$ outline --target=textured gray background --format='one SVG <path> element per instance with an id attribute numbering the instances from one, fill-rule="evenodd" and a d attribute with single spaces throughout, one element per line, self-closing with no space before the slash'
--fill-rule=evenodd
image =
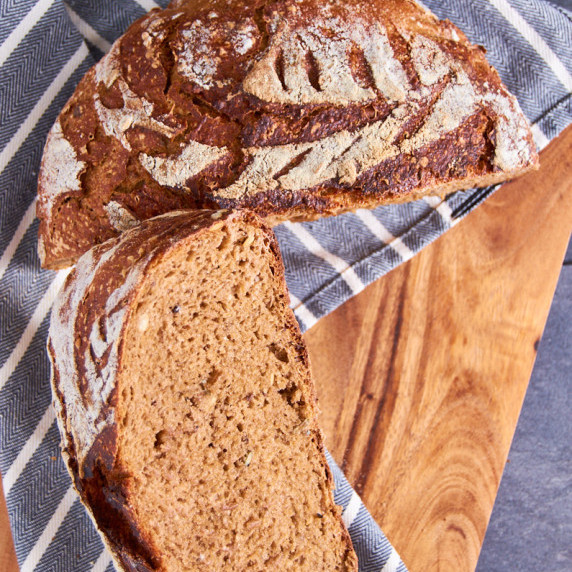
<path id="1" fill-rule="evenodd" d="M 572 10 L 572 0 L 550 0 L 552 3 L 563 7 L 569 10 Z"/>
<path id="2" fill-rule="evenodd" d="M 505 469 L 476 572 L 534 571 L 572 572 L 572 323 L 572 240 L 569 245 L 557 288 L 543 336 L 525 400 Z"/>

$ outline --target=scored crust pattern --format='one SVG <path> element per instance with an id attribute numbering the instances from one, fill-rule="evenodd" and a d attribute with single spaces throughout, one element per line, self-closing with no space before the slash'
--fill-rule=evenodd
<path id="1" fill-rule="evenodd" d="M 113 202 L 135 222 L 175 208 L 249 207 L 276 222 L 285 218 L 313 218 L 354 208 L 410 199 L 423 194 L 494 182 L 526 170 L 537 162 L 530 131 L 515 98 L 508 93 L 482 54 L 450 22 L 441 22 L 414 4 L 406 1 L 337 3 L 289 0 L 263 3 L 175 2 L 165 11 L 154 11 L 132 26 L 81 83 L 48 138 L 39 186 L 40 245 L 45 265 L 64 265 L 90 246 L 122 231 Z M 58 160 L 54 148 L 68 146 Z M 74 223 L 68 221 L 73 213 L 79 214 Z"/>

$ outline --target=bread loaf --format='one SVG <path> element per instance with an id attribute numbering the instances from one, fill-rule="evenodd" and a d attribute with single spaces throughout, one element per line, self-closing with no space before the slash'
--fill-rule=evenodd
<path id="1" fill-rule="evenodd" d="M 53 393 L 66 464 L 81 498 L 89 510 L 120 570 L 138 571 L 301 570 L 357 571 L 357 559 L 331 494 L 332 482 L 316 420 L 316 405 L 306 349 L 288 301 L 283 266 L 274 234 L 256 215 L 247 212 L 197 211 L 171 213 L 143 222 L 138 227 L 89 251 L 76 263 L 53 309 L 48 347 L 53 367 Z"/>
<path id="2" fill-rule="evenodd" d="M 463 33 L 448 21 L 439 22 L 432 14 L 409 0 L 275 0 L 177 0 L 165 10 L 154 10 L 131 26 L 108 54 L 83 78 L 48 136 L 39 180 L 40 258 L 47 268 L 68 266 L 90 247 L 116 235 L 137 222 L 177 208 L 250 208 L 274 223 L 285 219 L 306 220 L 364 207 L 415 199 L 429 193 L 442 195 L 455 190 L 499 182 L 536 166 L 537 158 L 530 131 L 515 98 L 509 94 L 479 46 L 471 45 Z"/>

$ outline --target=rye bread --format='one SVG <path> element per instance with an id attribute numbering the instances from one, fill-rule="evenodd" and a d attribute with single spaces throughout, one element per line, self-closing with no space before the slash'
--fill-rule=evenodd
<path id="1" fill-rule="evenodd" d="M 64 458 L 74 484 L 120 570 L 136 571 L 235 570 L 357 570 L 357 558 L 332 496 L 332 479 L 324 454 L 322 436 L 316 424 L 316 404 L 307 351 L 288 301 L 283 266 L 274 234 L 256 215 L 248 212 L 196 211 L 170 213 L 147 221 L 86 253 L 73 269 L 53 308 L 48 346 L 53 368 L 52 387 Z"/>
<path id="2" fill-rule="evenodd" d="M 42 264 L 49 268 L 68 266 L 93 245 L 112 237 L 141 220 L 176 209 L 213 208 L 250 208 L 274 224 L 284 219 L 307 220 L 358 208 L 366 208 L 503 181 L 536 166 L 537 157 L 526 119 L 492 67 L 486 61 L 483 48 L 474 45 L 449 21 L 441 21 L 411 0 L 349 0 L 341 2 L 322 0 L 177 0 L 164 10 L 154 10 L 133 24 L 113 45 L 110 52 L 83 78 L 48 136 L 38 185 L 39 249 Z"/>

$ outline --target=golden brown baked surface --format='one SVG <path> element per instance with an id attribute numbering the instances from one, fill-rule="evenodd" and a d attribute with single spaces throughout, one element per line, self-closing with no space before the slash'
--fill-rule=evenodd
<path id="1" fill-rule="evenodd" d="M 92 245 L 112 237 L 141 220 L 172 210 L 182 208 L 247 207 L 271 221 L 310 219 L 357 208 L 402 201 L 505 180 L 535 166 L 537 158 L 528 125 L 514 98 L 506 91 L 495 70 L 488 65 L 482 48 L 471 45 L 461 31 L 447 21 L 441 22 L 409 0 L 353 0 L 337 2 L 311 0 L 243 1 L 174 1 L 166 11 L 155 10 L 135 23 L 81 82 L 48 136 L 39 180 L 40 256 L 45 267 L 67 266 Z"/>
<path id="2" fill-rule="evenodd" d="M 256 570 L 357 570 L 357 560 L 331 492 L 332 480 L 323 451 L 322 436 L 316 424 L 316 405 L 306 349 L 288 302 L 281 259 L 273 232 L 256 216 L 247 212 L 198 211 L 169 214 L 149 221 L 94 249 L 79 259 L 53 309 L 48 352 L 52 360 L 54 401 L 63 441 L 64 458 L 83 502 L 87 506 L 120 569 L 141 571 Z"/>

